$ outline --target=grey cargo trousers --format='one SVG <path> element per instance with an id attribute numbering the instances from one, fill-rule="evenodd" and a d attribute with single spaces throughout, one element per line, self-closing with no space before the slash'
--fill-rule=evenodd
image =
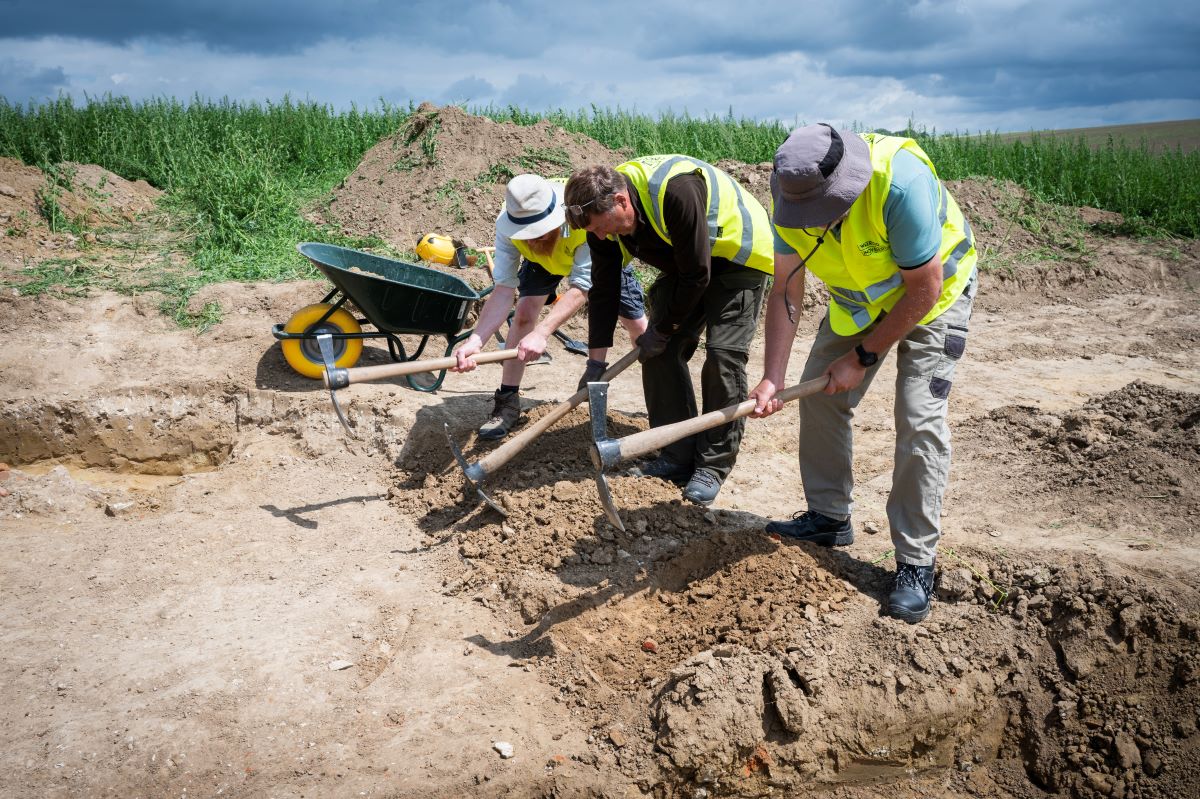
<path id="1" fill-rule="evenodd" d="M 896 438 L 892 487 L 886 508 L 897 562 L 915 565 L 933 565 L 940 533 L 940 517 L 951 457 L 950 431 L 946 422 L 948 399 L 957 362 L 964 354 L 977 279 L 976 272 L 955 304 L 928 325 L 918 325 L 896 346 L 897 368 L 895 415 Z M 880 353 L 880 361 L 868 370 L 861 384 L 853 390 L 832 395 L 817 394 L 800 400 L 799 465 L 808 508 L 834 518 L 847 519 L 852 511 L 853 468 L 853 436 L 851 424 L 855 410 L 888 354 Z M 839 336 L 830 329 L 828 314 L 821 324 L 804 369 L 803 381 L 822 376 L 833 361 L 847 353 L 868 335 L 873 325 L 853 336 Z"/>

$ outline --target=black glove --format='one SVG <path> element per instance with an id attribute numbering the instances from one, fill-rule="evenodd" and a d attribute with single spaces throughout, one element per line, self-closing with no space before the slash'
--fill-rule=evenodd
<path id="1" fill-rule="evenodd" d="M 665 350 L 670 338 L 669 334 L 665 334 L 654 328 L 650 328 L 637 339 L 636 343 L 640 349 L 639 362 L 644 364 L 650 359 L 661 355 Z"/>
<path id="2" fill-rule="evenodd" d="M 610 365 L 606 362 L 600 361 L 589 358 L 586 365 L 585 371 L 578 384 L 578 389 L 586 389 L 588 382 L 597 382 Z"/>

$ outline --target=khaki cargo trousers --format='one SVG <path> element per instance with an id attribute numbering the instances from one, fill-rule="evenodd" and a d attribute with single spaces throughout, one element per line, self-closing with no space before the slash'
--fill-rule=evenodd
<path id="1" fill-rule="evenodd" d="M 918 325 L 896 346 L 897 374 L 894 412 L 896 432 L 892 489 L 886 506 L 897 562 L 918 565 L 933 565 L 940 533 L 940 517 L 951 457 L 951 436 L 945 417 L 955 368 L 965 349 L 978 274 L 972 276 L 959 299 L 929 325 Z M 849 519 L 853 505 L 853 414 L 891 350 L 867 371 L 862 383 L 853 390 L 832 395 L 817 394 L 800 400 L 799 466 L 808 508 L 834 518 Z M 821 324 L 804 369 L 803 381 L 820 377 L 836 359 L 850 351 L 869 334 L 873 325 L 853 336 L 839 336 L 830 329 L 828 314 Z"/>

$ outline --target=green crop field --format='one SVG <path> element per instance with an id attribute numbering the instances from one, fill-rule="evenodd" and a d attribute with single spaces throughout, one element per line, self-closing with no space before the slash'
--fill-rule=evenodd
<path id="1" fill-rule="evenodd" d="M 337 111 L 323 104 L 288 100 L 270 104 L 164 99 L 136 102 L 115 96 L 74 103 L 69 98 L 25 107 L 0 99 L 0 154 L 43 168 L 53 178 L 58 162 L 96 163 L 128 179 L 144 179 L 167 192 L 162 203 L 178 230 L 185 232 L 197 281 L 286 279 L 313 274 L 294 249 L 295 242 L 313 238 L 367 248 L 382 241 L 346 240 L 303 219 L 301 209 L 329 192 L 353 170 L 367 149 L 402 125 L 414 108 L 383 105 L 371 110 Z M 1194 237 L 1200 234 L 1200 153 L 1194 149 L 1195 123 L 1166 123 L 1136 129 L 1164 133 L 1123 139 L 1105 139 L 1100 147 L 1090 133 L 947 135 L 919 131 L 914 134 L 930 154 L 943 178 L 992 177 L 1014 180 L 1042 200 L 1061 204 L 1094 206 L 1123 214 L 1130 232 Z M 610 147 L 632 153 L 681 152 L 711 161 L 729 158 L 750 162 L 769 161 L 788 129 L 779 123 L 724 117 L 657 116 L 598 108 L 543 114 L 493 106 L 473 112 L 527 126 L 546 117 L 569 131 L 585 134 Z M 50 192 L 46 219 L 57 226 L 70 222 L 55 216 Z M 1165 137 L 1170 129 L 1183 136 L 1170 147 Z"/>
<path id="2" fill-rule="evenodd" d="M 1104 148 L 1112 144 L 1140 148 L 1143 144 L 1153 152 L 1160 153 L 1179 149 L 1186 154 L 1200 149 L 1200 119 L 1150 123 L 1024 132 L 999 134 L 999 139 L 1006 143 L 1017 141 L 1031 142 L 1036 139 L 1049 138 L 1073 142 L 1081 139 L 1091 148 Z"/>

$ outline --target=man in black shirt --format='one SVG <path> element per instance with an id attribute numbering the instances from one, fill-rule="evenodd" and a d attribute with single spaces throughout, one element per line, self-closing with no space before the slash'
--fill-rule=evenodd
<path id="1" fill-rule="evenodd" d="M 652 428 L 692 418 L 698 411 L 688 364 L 704 335 L 707 351 L 700 377 L 704 413 L 745 400 L 748 392 L 746 366 L 767 279 L 773 267 L 771 225 L 763 207 L 725 173 L 698 159 L 668 154 L 635 159 L 615 167 L 597 166 L 577 171 L 567 184 L 565 198 L 569 225 L 587 230 L 593 265 L 589 317 L 589 347 L 611 346 L 617 315 L 622 264 L 633 256 L 663 273 L 649 289 L 650 327 L 640 338 L 643 385 Z M 684 498 L 701 505 L 711 505 L 733 467 L 744 424 L 740 420 L 670 444 L 655 459 L 639 467 L 637 473 L 685 484 Z"/>

